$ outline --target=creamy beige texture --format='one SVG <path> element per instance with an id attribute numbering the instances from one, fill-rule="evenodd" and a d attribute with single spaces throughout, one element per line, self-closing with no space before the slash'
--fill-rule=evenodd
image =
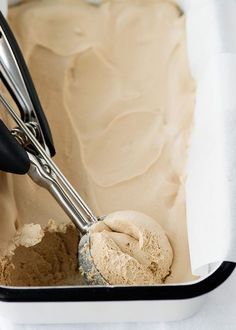
<path id="1" fill-rule="evenodd" d="M 96 267 L 107 283 L 114 284 L 146 285 L 151 284 L 163 283 L 166 278 L 170 273 L 173 256 L 172 248 L 163 230 L 156 221 L 142 213 L 133 211 L 119 211 L 108 215 L 103 222 L 103 227 L 99 224 L 93 226 L 91 230 L 90 243 L 90 252 Z"/>
<path id="2" fill-rule="evenodd" d="M 82 284 L 82 277 L 78 270 L 77 257 L 77 251 L 79 238 L 76 229 L 71 225 L 57 225 L 54 221 L 50 220 L 47 226 L 43 229 L 37 224 L 24 225 L 16 234 L 16 236 L 11 242 L 7 255 L 1 260 L 0 267 L 0 282 L 6 285 L 29 286 L 68 285 Z M 25 239 L 27 235 L 27 241 Z"/>
<path id="3" fill-rule="evenodd" d="M 52 130 L 57 151 L 56 162 L 73 184 L 98 215 L 108 214 L 117 210 L 133 209 L 144 213 L 155 219 L 167 233 L 174 251 L 174 259 L 171 275 L 167 278 L 167 282 L 183 282 L 193 279 L 190 268 L 186 226 L 184 185 L 186 173 L 185 169 L 194 103 L 195 87 L 189 73 L 186 56 L 184 17 L 173 1 L 144 0 L 108 1 L 99 7 L 88 5 L 84 1 L 72 0 L 42 1 L 44 0 L 24 4 L 11 9 L 9 17 L 11 25 L 22 48 Z M 1 174 L 0 181 L 1 227 L 1 253 L 4 254 L 11 238 L 18 227 L 25 223 L 35 222 L 45 225 L 50 218 L 55 218 L 60 223 L 66 220 L 64 213 L 46 192 L 32 183 L 31 178 Z"/>

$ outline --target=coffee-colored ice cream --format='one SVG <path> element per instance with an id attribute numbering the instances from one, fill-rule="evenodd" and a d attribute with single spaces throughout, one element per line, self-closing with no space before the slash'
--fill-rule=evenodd
<path id="1" fill-rule="evenodd" d="M 154 219 L 166 232 L 174 252 L 171 274 L 167 277 L 166 282 L 181 282 L 193 280 L 190 267 L 186 225 L 184 184 L 185 184 L 187 155 L 194 105 L 195 87 L 190 75 L 186 56 L 185 33 L 185 18 L 173 1 L 120 0 L 106 1 L 99 6 L 90 5 L 81 0 L 59 0 L 55 1 L 41 0 L 27 2 L 10 9 L 9 20 L 17 39 L 21 46 L 51 127 L 57 152 L 55 161 L 98 216 L 121 210 L 133 210 L 141 212 Z M 50 218 L 56 219 L 57 223 L 68 221 L 64 213 L 47 192 L 33 184 L 29 177 L 1 174 L 0 206 L 2 211 L 0 222 L 1 256 L 5 256 L 17 230 L 25 223 L 38 223 L 44 228 Z M 46 229 L 40 243 L 34 245 L 35 249 L 43 244 L 45 256 L 51 239 Z M 123 250 L 123 243 L 112 234 L 112 241 L 123 251 L 122 255 L 128 258 L 134 251 Z M 18 285 L 17 266 L 12 273 L 10 283 L 3 275 L 2 282 Z M 55 284 L 53 268 L 49 267 L 47 281 L 42 280 L 43 285 Z M 11 260 L 11 264 L 17 264 L 18 252 L 23 247 L 17 247 Z M 164 281 L 164 273 L 152 278 L 151 283 Z M 56 259 L 58 263 L 70 261 L 71 249 L 66 257 Z M 110 239 L 108 232 L 94 236 L 94 243 L 105 235 Z M 94 256 L 98 264 L 103 261 L 99 253 Z M 31 279 L 24 285 L 33 285 L 35 280 Z M 141 278 L 146 283 L 146 268 Z M 74 231 L 67 231 L 65 237 L 70 237 Z M 62 240 L 59 228 L 57 238 Z M 137 243 L 132 240 L 133 247 L 137 247 Z M 36 278 L 37 286 L 41 280 Z M 128 236 L 121 236 L 126 240 Z"/>
<path id="2" fill-rule="evenodd" d="M 163 283 L 166 278 L 170 273 L 173 256 L 172 249 L 164 231 L 155 220 L 139 212 L 131 211 L 120 211 L 111 214 L 106 217 L 101 225 L 99 224 L 93 226 L 91 230 L 90 245 L 90 253 L 96 267 L 107 283 L 114 284 L 134 284 L 138 285 Z"/>
<path id="3" fill-rule="evenodd" d="M 71 224 L 63 225 L 58 225 L 51 219 L 43 230 L 39 224 L 25 224 L 17 233 L 15 237 L 9 245 L 9 248 L 4 258 L 2 258 L 0 265 L 0 281 L 6 285 L 23 286 L 69 285 L 82 284 L 83 280 L 81 275 L 78 270 L 77 255 L 78 244 L 79 240 L 77 231 Z"/>

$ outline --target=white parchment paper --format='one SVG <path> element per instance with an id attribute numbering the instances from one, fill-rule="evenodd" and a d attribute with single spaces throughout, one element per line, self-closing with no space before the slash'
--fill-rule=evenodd
<path id="1" fill-rule="evenodd" d="M 186 188 L 187 208 L 187 217 L 191 262 L 193 272 L 200 275 L 204 274 L 206 266 L 215 262 L 228 261 L 236 262 L 236 132 L 236 0 L 182 0 L 181 2 L 186 12 L 187 19 L 186 23 L 189 60 L 192 73 L 197 85 L 196 104 L 193 135 L 190 150 L 190 155 L 188 167 L 188 176 Z"/>

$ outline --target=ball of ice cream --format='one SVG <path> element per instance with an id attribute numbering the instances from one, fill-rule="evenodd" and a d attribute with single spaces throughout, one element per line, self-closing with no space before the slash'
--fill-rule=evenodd
<path id="1" fill-rule="evenodd" d="M 96 224 L 91 228 L 90 243 L 90 252 L 96 267 L 105 280 L 110 284 L 118 285 L 121 284 L 142 285 L 163 283 L 165 279 L 170 273 L 171 266 L 173 258 L 173 252 L 169 241 L 164 231 L 156 221 L 147 215 L 134 211 L 120 211 L 108 215 L 103 222 Z"/>

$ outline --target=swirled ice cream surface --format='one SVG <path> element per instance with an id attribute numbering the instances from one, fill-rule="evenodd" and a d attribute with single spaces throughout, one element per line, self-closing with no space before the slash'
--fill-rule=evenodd
<path id="1" fill-rule="evenodd" d="M 111 213 L 118 210 L 132 210 L 141 212 L 152 218 L 163 228 L 169 239 L 174 252 L 172 268 L 166 282 L 184 282 L 193 280 L 190 267 L 185 210 L 185 192 L 186 164 L 193 116 L 195 93 L 195 86 L 189 72 L 186 53 L 185 34 L 185 17 L 173 1 L 163 0 L 121 0 L 105 1 L 98 7 L 79 0 L 28 1 L 10 9 L 9 20 L 26 59 L 45 112 L 51 127 L 57 153 L 55 161 L 98 216 Z M 32 183 L 31 178 L 1 174 L 1 185 L 0 198 L 1 212 L 0 231 L 2 256 L 7 251 L 9 242 L 24 223 L 38 223 L 43 228 L 51 217 L 59 223 L 65 222 L 66 218 L 63 212 L 47 193 Z M 42 235 L 42 242 L 46 238 Z"/>

